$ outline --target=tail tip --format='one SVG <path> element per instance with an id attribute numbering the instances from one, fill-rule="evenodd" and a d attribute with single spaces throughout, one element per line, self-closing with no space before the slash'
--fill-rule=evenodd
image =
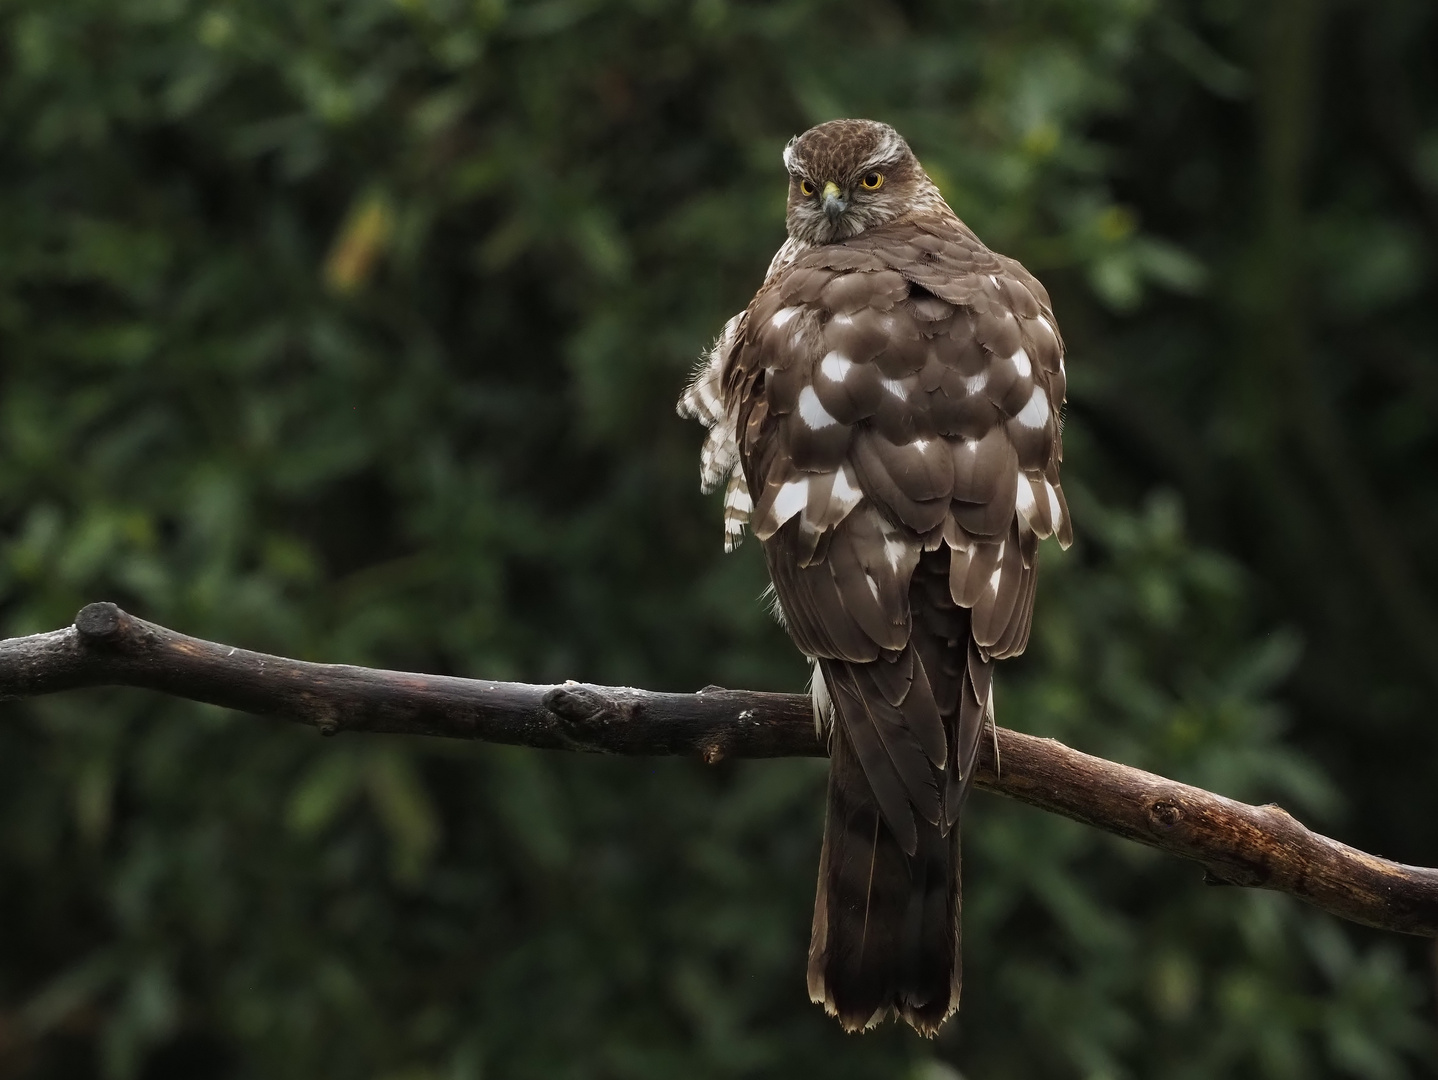
<path id="1" fill-rule="evenodd" d="M 871 1030 L 887 1020 L 896 1017 L 906 1023 L 921 1037 L 932 1038 L 938 1035 L 943 1026 L 958 1010 L 957 994 L 950 996 L 938 1010 L 929 1005 L 915 1007 L 906 1002 L 883 1004 L 869 1012 L 862 1007 L 857 1011 L 839 1008 L 821 981 L 810 980 L 810 1000 L 823 1008 L 826 1014 L 837 1019 L 846 1033 L 855 1034 Z"/>

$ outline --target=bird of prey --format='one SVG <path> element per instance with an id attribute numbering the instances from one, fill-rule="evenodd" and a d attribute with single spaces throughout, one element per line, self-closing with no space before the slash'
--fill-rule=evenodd
<path id="1" fill-rule="evenodd" d="M 1062 343 L 1046 290 L 1017 261 L 989 250 L 952 211 L 903 138 L 887 124 L 835 119 L 792 139 L 782 155 L 789 178 L 787 235 L 749 307 L 729 320 L 679 403 L 679 411 L 708 425 L 700 470 L 705 491 L 724 483 L 724 545 L 731 551 L 748 525 L 763 546 L 778 614 L 796 645 L 812 660 L 815 718 L 832 758 L 808 968 L 809 995 L 852 1032 L 896 1015 L 931 1036 L 958 1007 L 961 981 L 959 820 L 985 725 L 993 725 L 993 661 L 1023 652 L 1029 637 L 1040 539 L 1054 535 L 1065 548 L 1073 535 L 1059 476 L 1065 373 Z"/>

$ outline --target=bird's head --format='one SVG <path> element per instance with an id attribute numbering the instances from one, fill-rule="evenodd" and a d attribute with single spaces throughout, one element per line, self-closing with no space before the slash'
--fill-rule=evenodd
<path id="1" fill-rule="evenodd" d="M 818 125 L 790 141 L 783 154 L 790 179 L 787 226 L 790 237 L 811 244 L 830 243 L 850 238 L 874 226 L 897 219 L 936 190 L 903 138 L 889 125 L 867 120 L 845 119 Z"/>

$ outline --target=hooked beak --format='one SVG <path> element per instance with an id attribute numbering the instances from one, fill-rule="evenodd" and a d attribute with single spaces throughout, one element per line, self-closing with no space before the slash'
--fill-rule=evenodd
<path id="1" fill-rule="evenodd" d="M 827 217 L 832 221 L 838 218 L 847 208 L 847 202 L 842 198 L 842 194 L 836 183 L 828 180 L 824 185 L 822 193 L 822 207 Z"/>

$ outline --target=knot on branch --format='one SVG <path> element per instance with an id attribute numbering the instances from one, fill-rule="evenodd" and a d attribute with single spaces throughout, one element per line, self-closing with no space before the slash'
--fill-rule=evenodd
<path id="1" fill-rule="evenodd" d="M 1161 799 L 1152 803 L 1148 809 L 1148 816 L 1151 824 L 1158 830 L 1167 831 L 1174 828 L 1183 822 L 1185 814 L 1182 807 L 1176 802 L 1166 799 Z"/>
<path id="2" fill-rule="evenodd" d="M 583 729 L 602 725 L 621 718 L 625 710 L 618 702 L 588 686 L 578 683 L 569 683 L 548 690 L 542 697 L 543 705 L 553 714 L 568 725 Z"/>
<path id="3" fill-rule="evenodd" d="M 96 643 L 113 641 L 121 634 L 127 615 L 113 602 L 96 602 L 83 607 L 75 616 L 74 625 L 80 637 L 88 643 Z"/>

